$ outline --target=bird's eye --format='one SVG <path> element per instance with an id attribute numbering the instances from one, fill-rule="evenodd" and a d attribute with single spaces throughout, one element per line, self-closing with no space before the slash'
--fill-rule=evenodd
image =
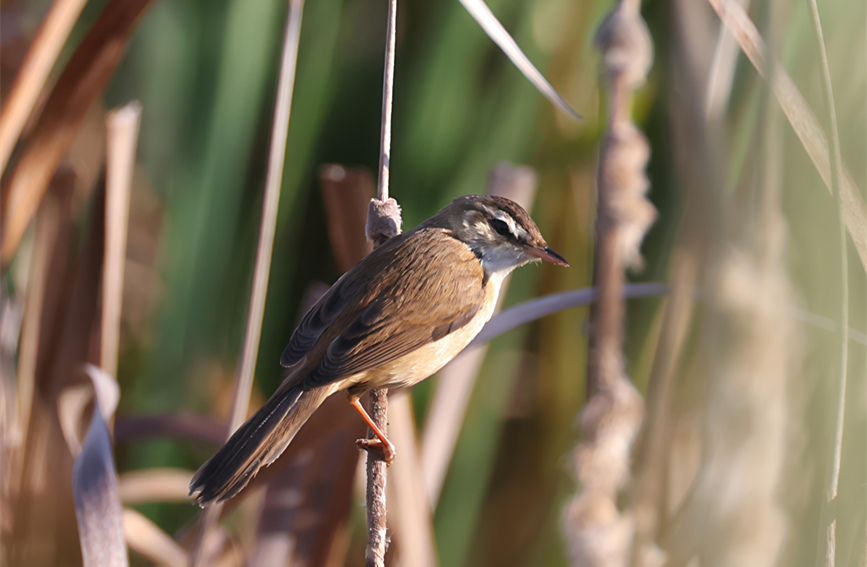
<path id="1" fill-rule="evenodd" d="M 499 234 L 506 237 L 511 237 L 512 235 L 509 225 L 504 221 L 498 218 L 494 218 L 490 220 L 491 227 Z"/>

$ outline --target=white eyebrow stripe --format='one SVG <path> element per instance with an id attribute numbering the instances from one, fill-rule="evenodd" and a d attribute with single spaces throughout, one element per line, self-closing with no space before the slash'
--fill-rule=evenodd
<path id="1" fill-rule="evenodd" d="M 500 220 L 506 223 L 509 228 L 510 233 L 517 239 L 521 239 L 522 236 L 526 236 L 528 235 L 527 231 L 516 222 L 512 216 L 500 210 L 495 210 L 485 205 L 481 205 L 482 209 L 493 218 Z"/>

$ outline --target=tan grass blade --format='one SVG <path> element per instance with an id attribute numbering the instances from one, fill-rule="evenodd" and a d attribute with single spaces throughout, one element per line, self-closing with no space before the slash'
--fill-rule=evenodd
<path id="1" fill-rule="evenodd" d="M 193 475 L 193 471 L 173 468 L 152 468 L 147 470 L 131 471 L 120 475 L 118 479 L 118 491 L 120 500 L 125 505 L 134 505 L 153 502 L 189 502 L 188 494 L 190 481 Z"/>
<path id="2" fill-rule="evenodd" d="M 72 144 L 85 118 L 90 105 L 102 92 L 121 59 L 127 39 L 132 32 L 139 17 L 150 4 L 152 0 L 114 0 L 108 4 L 78 48 L 55 86 L 11 176 L 3 208 L 0 260 L 6 266 L 16 251 L 21 238 L 42 199 L 59 161 Z"/>
<path id="3" fill-rule="evenodd" d="M 401 567 L 434 567 L 438 565 L 429 500 L 425 491 L 424 478 L 419 451 L 411 397 L 407 390 L 393 394 L 390 398 L 390 412 L 389 416 L 390 438 L 400 450 L 400 454 L 392 466 L 390 472 L 389 494 L 393 531 L 393 539 L 396 543 L 397 556 L 395 564 Z"/>
<path id="4" fill-rule="evenodd" d="M 550 84 L 522 51 L 515 41 L 498 20 L 483 0 L 460 0 L 463 6 L 482 28 L 485 32 L 541 94 L 547 98 L 555 107 L 568 116 L 574 119 L 582 118 Z"/>
<path id="5" fill-rule="evenodd" d="M 828 142 L 821 125 L 787 72 L 779 65 L 772 69 L 771 85 L 778 102 L 828 189 L 832 189 L 831 168 Z M 760 75 L 768 80 L 768 71 L 765 59 L 765 44 L 754 24 L 741 6 L 733 0 L 708 0 L 726 27 L 735 38 Z M 867 205 L 844 163 L 840 177 L 840 193 L 846 227 L 854 243 L 863 267 L 867 270 Z"/>
<path id="6" fill-rule="evenodd" d="M 714 53 L 708 78 L 704 104 L 705 118 L 714 119 L 722 115 L 728 102 L 731 93 L 731 89 L 734 79 L 739 48 L 732 35 L 721 29 L 715 46 Z M 749 8 L 750 0 L 739 0 L 745 9 Z"/>
<path id="7" fill-rule="evenodd" d="M 140 513 L 130 509 L 125 509 L 122 516 L 124 536 L 130 548 L 155 564 L 167 567 L 186 567 L 190 564 L 186 551 L 156 525 Z"/>
<path id="8" fill-rule="evenodd" d="M 56 0 L 42 22 L 0 113 L 0 173 L 4 172 L 14 146 L 34 108 L 51 70 L 72 28 L 85 4 L 86 0 Z"/>

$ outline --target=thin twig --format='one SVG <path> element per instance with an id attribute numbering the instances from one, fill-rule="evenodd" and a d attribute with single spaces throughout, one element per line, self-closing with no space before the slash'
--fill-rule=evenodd
<path id="1" fill-rule="evenodd" d="M 384 460 L 373 451 L 368 451 L 367 468 L 366 504 L 367 508 L 368 540 L 365 555 L 365 567 L 384 567 L 388 541 L 387 537 L 386 464 Z M 370 391 L 370 416 L 381 430 L 386 434 L 388 402 L 388 394 L 387 389 L 375 389 Z"/>
<path id="2" fill-rule="evenodd" d="M 826 480 L 826 493 L 822 505 L 819 543 L 817 551 L 817 566 L 835 567 L 836 559 L 836 514 L 833 510 L 838 493 L 841 463 L 846 391 L 847 387 L 849 310 L 847 235 L 840 184 L 842 164 L 835 104 L 826 47 L 816 0 L 807 0 L 811 18 L 819 48 L 822 71 L 822 86 L 826 100 L 830 129 L 830 150 L 831 184 L 837 205 L 841 252 L 841 293 L 840 338 L 840 361 L 833 450 L 833 454 Z"/>
<path id="3" fill-rule="evenodd" d="M 391 139 L 393 94 L 393 85 L 396 44 L 396 0 L 389 0 L 384 67 L 381 125 L 381 138 L 377 186 L 377 199 L 384 202 L 389 197 Z"/>
<path id="4" fill-rule="evenodd" d="M 13 148 L 34 108 L 49 74 L 79 15 L 87 0 L 56 0 L 46 15 L 19 71 L 6 101 L 0 113 L 0 174 L 4 171 L 12 152 Z"/>
<path id="5" fill-rule="evenodd" d="M 400 233 L 401 220 L 400 209 L 395 200 L 389 197 L 389 184 L 393 87 L 396 41 L 396 20 L 397 0 L 389 0 L 384 63 L 383 92 L 381 124 L 381 138 L 377 187 L 377 196 L 370 203 L 366 228 L 366 236 L 376 247 Z M 386 465 L 383 459 L 368 450 L 367 465 L 367 493 L 368 541 L 366 552 L 366 567 L 383 567 L 387 544 L 386 531 L 387 527 L 386 486 Z M 370 391 L 370 414 L 375 423 L 383 432 L 387 432 L 387 410 L 388 398 L 386 389 L 375 389 Z"/>
<path id="6" fill-rule="evenodd" d="M 244 344 L 235 385 L 228 437 L 246 420 L 260 340 L 278 210 L 297 60 L 304 0 L 290 0 L 289 4 L 273 122 L 262 214 Z M 221 511 L 221 506 L 215 505 L 206 510 L 203 522 L 202 535 L 196 554 L 195 565 L 209 565 L 210 561 L 204 544 Z"/>
<path id="7" fill-rule="evenodd" d="M 101 345 L 100 363 L 103 370 L 112 376 L 117 376 L 117 369 L 124 273 L 128 227 L 130 197 L 142 108 L 136 100 L 110 113 L 106 116 L 107 140 L 106 175 L 106 205 L 105 216 L 106 232 L 102 298 Z"/>

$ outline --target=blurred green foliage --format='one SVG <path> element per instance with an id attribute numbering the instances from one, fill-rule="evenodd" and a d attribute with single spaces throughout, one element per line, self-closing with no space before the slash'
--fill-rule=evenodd
<path id="1" fill-rule="evenodd" d="M 141 170 L 162 211 L 156 268 L 160 287 L 144 331 L 125 344 L 120 372 L 123 415 L 193 410 L 222 417 L 244 330 L 286 5 L 281 0 L 176 0 L 156 3 L 142 22 L 106 98 L 108 107 L 139 98 L 144 108 L 139 156 Z M 457 2 L 402 2 L 399 7 L 391 192 L 403 207 L 405 226 L 413 227 L 455 196 L 484 191 L 486 173 L 501 159 L 536 168 L 541 179 L 534 215 L 552 246 L 570 259 L 573 269 L 531 268 L 516 273 L 506 303 L 591 284 L 595 160 L 600 133 L 597 56 L 592 46 L 593 33 L 611 2 L 493 0 L 488 3 L 530 57 L 585 118 L 576 124 L 557 114 L 506 59 Z M 584 399 L 585 309 L 575 309 L 535 323 L 495 340 L 475 392 L 434 522 L 441 565 L 564 565 L 565 553 L 558 529 L 562 508 L 572 489 L 566 456 L 576 439 L 573 420 Z M 266 397 L 282 379 L 278 358 L 297 320 L 300 301 L 312 281 L 332 282 L 338 276 L 330 255 L 316 168 L 328 162 L 377 168 L 385 3 L 372 0 L 310 0 L 305 6 L 289 140 L 256 386 Z M 661 213 L 645 244 L 647 270 L 634 279 L 664 280 L 683 205 L 683 190 L 669 146 L 676 93 L 667 90 L 676 67 L 672 5 L 650 1 L 644 7 L 657 47 L 656 64 L 636 103 L 638 120 L 653 146 L 650 196 Z M 792 226 L 792 269 L 803 283 L 810 309 L 832 317 L 835 301 L 827 296 L 823 275 L 834 271 L 838 258 L 820 251 L 833 243 L 835 206 L 825 190 L 795 188 L 784 199 Z M 851 85 L 841 57 L 848 37 L 857 37 L 856 58 L 864 70 L 864 18 L 848 17 L 843 1 L 828 6 L 826 32 L 839 90 L 844 159 L 854 166 L 863 163 L 865 123 L 863 71 Z M 730 113 L 731 139 L 725 188 L 734 194 L 754 156 L 754 127 L 762 111 L 765 89 L 748 63 L 739 65 Z M 815 70 L 815 50 L 803 3 L 791 3 L 781 59 L 817 109 L 823 107 L 815 76 L 802 76 L 801 69 Z M 120 471 L 160 466 L 197 467 L 207 455 L 182 443 L 138 441 L 118 448 Z M 626 349 L 630 372 L 643 387 L 652 366 L 653 326 L 660 301 L 631 302 Z M 146 513 L 170 533 L 196 512 L 191 506 L 148 506 Z M 821 184 L 807 158 L 789 164 L 789 175 L 807 180 L 801 187 Z M 415 393 L 417 407 L 424 408 L 432 386 L 423 383 Z M 852 168 L 858 186 L 867 187 L 863 167 Z M 792 154 L 802 150 L 789 130 L 786 140 Z M 864 297 L 853 297 L 856 308 L 864 309 Z M 77 35 L 97 9 L 91 6 Z"/>

